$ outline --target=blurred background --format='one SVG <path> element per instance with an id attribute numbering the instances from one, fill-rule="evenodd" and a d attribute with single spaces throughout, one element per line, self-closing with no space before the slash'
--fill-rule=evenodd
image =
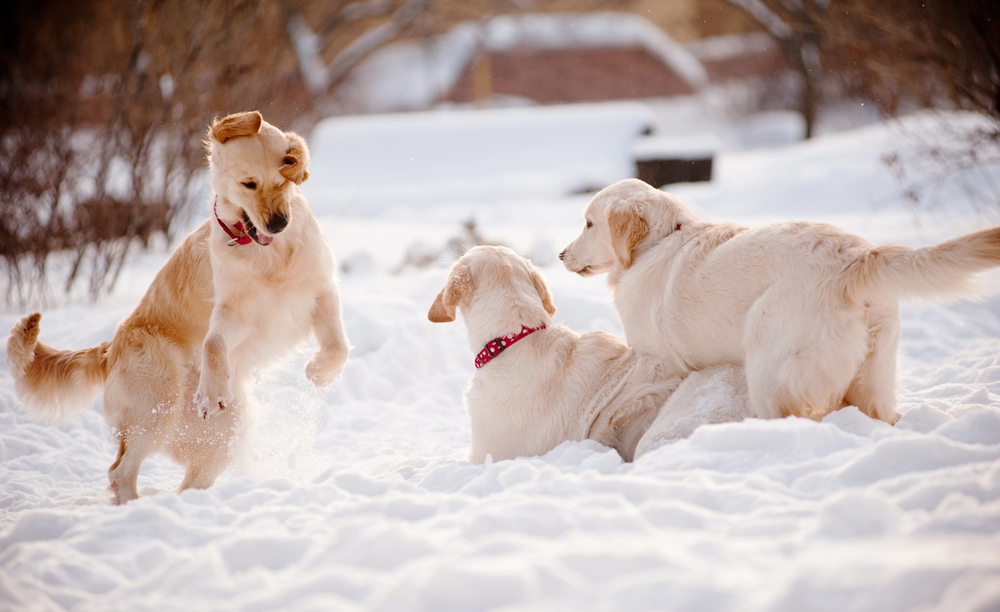
<path id="1" fill-rule="evenodd" d="M 257 108 L 271 124 L 306 135 L 314 152 L 307 197 L 320 212 L 358 215 L 435 200 L 586 193 L 626 176 L 638 176 L 655 185 L 711 180 L 713 156 L 721 149 L 777 146 L 923 109 L 972 111 L 977 116 L 947 142 L 918 147 L 919 157 L 888 152 L 880 160 L 897 180 L 901 196 L 918 208 L 932 197 L 936 177 L 998 163 L 1000 145 L 1000 4 L 994 0 L 331 0 L 196 1 L 192 0 L 42 0 L 4 4 L 0 20 L 0 242 L 6 305 L 44 302 L 75 290 L 95 299 L 112 288 L 130 254 L 153 245 L 167 245 L 200 217 L 207 192 L 203 138 L 213 117 Z M 989 172 L 968 198 L 977 206 L 997 210 L 1000 197 Z M 466 227 L 469 241 L 477 240 L 475 223 Z"/>

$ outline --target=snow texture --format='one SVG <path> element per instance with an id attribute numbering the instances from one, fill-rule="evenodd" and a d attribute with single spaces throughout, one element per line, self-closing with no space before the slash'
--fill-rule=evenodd
<path id="1" fill-rule="evenodd" d="M 987 275 L 983 302 L 903 304 L 899 359 L 901 420 L 894 428 L 847 407 L 818 422 L 796 418 L 701 424 L 737 418 L 745 408 L 740 382 L 706 370 L 688 420 L 664 429 L 660 445 L 631 465 L 594 441 L 564 443 L 543 456 L 473 465 L 465 460 L 470 431 L 460 394 L 475 368 L 462 323 L 432 325 L 425 317 L 454 256 L 443 247 L 472 218 L 479 233 L 535 258 L 556 297 L 557 320 L 580 332 L 597 328 L 621 335 L 603 278 L 581 279 L 562 269 L 555 254 L 579 232 L 587 196 L 518 191 L 518 158 L 532 158 L 539 172 L 575 180 L 579 169 L 563 157 L 530 157 L 580 129 L 572 108 L 544 110 L 565 132 L 527 129 L 479 149 L 498 174 L 477 174 L 481 191 L 450 197 L 443 170 L 432 180 L 393 178 L 398 194 L 409 183 L 413 199 L 393 204 L 383 185 L 396 175 L 394 152 L 383 149 L 385 182 L 348 158 L 372 159 L 397 117 L 317 130 L 309 195 L 345 271 L 340 280 L 346 329 L 355 348 L 342 377 L 332 389 L 314 390 L 302 374 L 310 346 L 259 373 L 253 385 L 256 421 L 247 449 L 213 488 L 176 493 L 183 471 L 161 456 L 147 462 L 139 478 L 141 498 L 122 507 L 110 506 L 105 472 L 115 457 L 99 402 L 58 428 L 34 424 L 18 411 L 8 369 L 0 367 L 0 609 L 13 611 L 272 610 L 511 611 L 572 610 L 972 612 L 1000 611 L 1000 299 L 997 272 Z M 898 125 L 879 124 L 789 145 L 754 149 L 745 122 L 721 129 L 715 181 L 671 187 L 707 217 L 757 224 L 788 217 L 830 221 L 879 243 L 927 244 L 989 224 L 964 203 L 957 183 L 941 187 L 944 209 L 913 218 L 879 158 L 904 129 L 933 133 L 933 119 L 917 115 Z M 107 340 L 147 287 L 168 253 L 149 253 L 128 264 L 114 295 L 94 305 L 72 304 L 45 310 L 41 341 L 62 348 L 81 348 Z M 710 121 L 696 121 L 703 99 L 658 115 L 663 134 L 714 131 Z M 612 176 L 627 153 L 620 136 L 607 131 L 573 145 L 614 162 L 594 176 Z M 457 171 L 470 160 L 461 140 L 443 128 L 441 140 L 424 140 L 426 154 Z M 412 122 L 463 121 L 471 138 L 496 130 L 496 112 L 414 116 Z M 336 189 L 341 180 L 363 195 L 373 206 L 359 215 Z M 436 253 L 436 265 L 395 271 L 409 252 Z M 1000 169 L 990 167 L 964 177 L 968 181 L 1000 181 Z M 9 330 L 22 311 L 0 311 L 0 325 Z M 499 189 L 509 179 L 514 197 Z"/>

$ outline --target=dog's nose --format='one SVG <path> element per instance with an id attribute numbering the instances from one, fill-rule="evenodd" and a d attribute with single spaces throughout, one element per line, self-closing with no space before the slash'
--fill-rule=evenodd
<path id="1" fill-rule="evenodd" d="M 566 251 L 563 251 L 559 253 L 559 256 L 558 256 L 561 261 L 564 260 L 566 253 Z"/>
<path id="2" fill-rule="evenodd" d="M 288 224 L 288 218 L 283 214 L 279 214 L 271 217 L 267 222 L 266 227 L 269 233 L 274 234 L 281 232 Z"/>

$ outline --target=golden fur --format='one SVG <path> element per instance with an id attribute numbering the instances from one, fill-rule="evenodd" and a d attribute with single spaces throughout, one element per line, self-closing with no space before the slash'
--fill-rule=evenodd
<path id="1" fill-rule="evenodd" d="M 585 230 L 559 255 L 569 270 L 584 275 L 609 272 L 609 285 L 630 347 L 661 362 L 668 372 L 679 376 L 717 364 L 745 365 L 751 408 L 761 419 L 792 415 L 818 418 L 845 405 L 854 405 L 871 416 L 894 424 L 899 415 L 895 406 L 896 351 L 900 332 L 898 302 L 901 297 L 935 297 L 974 291 L 974 273 L 1000 265 L 1000 227 L 990 228 L 920 250 L 898 245 L 879 247 L 830 225 L 804 222 L 779 223 L 756 228 L 702 220 L 673 196 L 630 178 L 599 191 L 585 210 Z"/>
<path id="2" fill-rule="evenodd" d="M 316 386 L 329 384 L 341 373 L 350 349 L 343 327 L 332 252 L 297 185 L 307 178 L 308 152 L 304 139 L 265 123 L 257 111 L 228 116 L 213 123 L 207 141 L 212 191 L 210 205 L 231 229 L 240 221 L 247 223 L 256 242 L 229 247 L 230 238 L 213 216 L 185 239 L 158 274 L 134 311 L 118 325 L 112 341 L 82 351 L 58 351 L 38 342 L 40 313 L 30 314 L 13 327 L 6 355 L 22 405 L 33 417 L 59 422 L 88 407 L 103 387 L 105 418 L 119 442 L 119 455 L 109 470 L 109 479 L 118 504 L 137 498 L 136 479 L 143 459 L 161 450 L 188 469 L 180 489 L 209 487 L 230 462 L 232 447 L 241 437 L 248 375 L 315 333 L 321 348 L 306 365 L 306 375 Z"/>
<path id="3" fill-rule="evenodd" d="M 531 333 L 476 371 L 463 397 L 472 423 L 470 460 L 482 464 L 489 455 L 494 460 L 545 454 L 564 441 L 592 439 L 617 450 L 623 459 L 631 461 L 640 442 L 660 408 L 682 380 L 677 376 L 664 376 L 657 364 L 642 359 L 613 335 L 596 330 L 580 335 L 562 325 L 551 322 L 555 307 L 545 281 L 535 267 L 506 247 L 479 246 L 470 250 L 454 264 L 444 286 L 429 310 L 428 317 L 433 322 L 454 322 L 457 308 L 461 310 L 468 332 L 469 343 L 474 355 L 490 340 L 544 324 L 547 328 Z"/>

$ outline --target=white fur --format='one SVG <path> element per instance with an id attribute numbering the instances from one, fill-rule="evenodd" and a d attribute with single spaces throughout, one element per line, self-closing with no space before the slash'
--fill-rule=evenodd
<path id="1" fill-rule="evenodd" d="M 463 397 L 472 422 L 470 461 L 482 464 L 489 455 L 495 460 L 544 454 L 564 441 L 592 439 L 616 449 L 625 460 L 631 461 L 636 445 L 662 404 L 681 381 L 677 376 L 664 376 L 656 363 L 644 360 L 612 335 L 597 330 L 580 335 L 562 325 L 552 323 L 551 316 L 555 311 L 549 291 L 537 269 L 505 247 L 480 247 L 472 249 L 455 263 L 445 285 L 429 311 L 429 318 L 436 322 L 453 321 L 458 307 L 466 323 L 471 351 L 476 355 L 489 340 L 545 324 L 547 328 L 528 335 L 476 371 Z"/>
<path id="2" fill-rule="evenodd" d="M 680 375 L 718 364 L 745 364 L 752 411 L 761 418 L 797 415 L 817 418 L 850 403 L 871 416 L 892 423 L 899 417 L 895 407 L 895 357 L 900 331 L 898 299 L 907 296 L 933 297 L 970 291 L 976 272 L 1000 265 L 1000 228 L 987 229 L 921 250 L 898 246 L 879 247 L 830 225 L 801 222 L 778 223 L 757 228 L 702 220 L 671 194 L 661 192 L 631 178 L 608 187 L 595 196 L 585 211 L 585 230 L 559 255 L 569 270 L 585 275 L 609 272 L 609 283 L 628 344 L 642 355 L 658 360 L 669 374 Z"/>
<path id="3" fill-rule="evenodd" d="M 734 366 L 714 366 L 703 370 L 690 373 L 660 409 L 656 418 L 639 441 L 635 453 L 636 459 L 668 443 L 688 437 L 701 425 L 741 421 L 751 415 L 745 374 L 743 368 Z"/>

